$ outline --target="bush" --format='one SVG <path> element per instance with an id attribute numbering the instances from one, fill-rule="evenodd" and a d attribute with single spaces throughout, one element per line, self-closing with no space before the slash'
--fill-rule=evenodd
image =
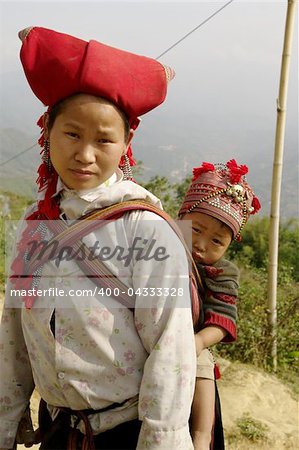
<path id="1" fill-rule="evenodd" d="M 236 262 L 240 261 L 248 267 L 253 267 L 267 270 L 268 266 L 269 246 L 269 218 L 263 217 L 249 221 L 242 234 L 242 239 L 241 243 L 233 242 L 228 251 L 229 257 L 235 259 Z M 278 277 L 280 283 L 289 283 L 293 281 L 299 281 L 299 260 L 298 256 L 299 250 L 299 225 L 298 220 L 293 219 L 280 224 L 279 232 Z"/>
<path id="2" fill-rule="evenodd" d="M 245 437 L 249 440 L 253 442 L 263 441 L 267 439 L 267 435 L 268 427 L 264 424 L 258 420 L 254 419 L 246 412 L 242 417 L 237 420 L 237 424 L 238 430 L 241 436 Z"/>
<path id="3" fill-rule="evenodd" d="M 235 343 L 227 345 L 219 344 L 217 350 L 221 356 L 251 364 L 267 369 L 271 369 L 271 362 L 269 358 L 272 341 L 267 320 L 267 275 L 265 271 L 260 269 L 247 268 L 241 267 L 241 284 L 239 292 L 238 307 L 238 336 Z M 298 331 L 299 315 L 299 301 L 296 295 L 298 284 L 294 282 L 290 284 L 278 286 L 277 299 L 277 341 L 278 363 L 281 369 L 289 369 L 299 374 Z"/>
<path id="4" fill-rule="evenodd" d="M 14 194 L 3 192 L 1 197 L 5 198 L 5 204 L 8 208 L 6 216 L 0 215 L 0 230 L 1 234 L 0 239 L 0 291 L 4 293 L 5 277 L 5 222 L 7 221 L 20 219 L 24 212 L 27 206 L 33 203 L 33 201 L 24 197 Z"/>

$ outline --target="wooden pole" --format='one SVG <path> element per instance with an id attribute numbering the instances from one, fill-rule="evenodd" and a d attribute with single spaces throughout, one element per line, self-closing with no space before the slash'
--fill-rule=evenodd
<path id="1" fill-rule="evenodd" d="M 269 236 L 269 253 L 268 276 L 268 322 L 270 330 L 271 340 L 271 359 L 273 370 L 277 371 L 277 309 L 276 305 L 277 291 L 278 250 L 279 238 L 279 222 L 280 200 L 283 157 L 285 131 L 287 95 L 289 75 L 291 51 L 297 0 L 288 0 L 286 19 L 283 51 L 280 77 L 279 96 L 277 102 L 277 115 L 274 157 L 272 179 L 271 206 Z"/>

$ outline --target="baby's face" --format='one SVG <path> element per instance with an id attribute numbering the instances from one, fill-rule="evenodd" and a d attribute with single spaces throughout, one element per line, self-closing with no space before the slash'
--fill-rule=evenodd
<path id="1" fill-rule="evenodd" d="M 215 263 L 224 255 L 232 240 L 232 231 L 228 226 L 219 220 L 209 215 L 197 212 L 186 213 L 182 218 L 182 220 L 192 220 L 192 252 L 194 259 L 202 264 L 210 265 Z"/>

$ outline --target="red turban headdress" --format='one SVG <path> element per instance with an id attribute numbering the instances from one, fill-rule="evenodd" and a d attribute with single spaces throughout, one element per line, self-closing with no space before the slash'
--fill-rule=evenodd
<path id="1" fill-rule="evenodd" d="M 153 109 L 162 103 L 166 96 L 168 81 L 173 78 L 174 72 L 154 59 L 138 55 L 109 46 L 93 40 L 88 42 L 66 34 L 39 27 L 33 27 L 22 31 L 19 35 L 23 42 L 20 56 L 28 82 L 35 95 L 41 100 L 44 105 L 51 107 L 61 100 L 77 93 L 84 93 L 106 98 L 124 111 L 130 123 L 134 122 L 138 116 L 142 115 Z"/>

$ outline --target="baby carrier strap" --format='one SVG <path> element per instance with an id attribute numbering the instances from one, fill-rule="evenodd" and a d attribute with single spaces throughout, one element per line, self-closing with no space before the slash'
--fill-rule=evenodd
<path id="1" fill-rule="evenodd" d="M 104 225 L 106 220 L 115 220 L 123 216 L 125 213 L 140 210 L 153 212 L 162 218 L 168 223 L 178 236 L 184 246 L 188 259 L 190 267 L 191 292 L 192 300 L 192 312 L 194 325 L 198 324 L 202 312 L 201 301 L 203 287 L 201 279 L 191 253 L 183 237 L 181 230 L 169 214 L 155 206 L 147 202 L 139 200 L 133 200 L 125 202 L 118 203 L 103 209 L 96 210 L 77 221 L 69 227 L 62 221 L 47 221 L 47 227 L 54 233 L 54 237 L 49 241 L 46 251 L 43 252 L 42 258 L 39 258 L 37 252 L 31 259 L 29 267 L 31 273 L 47 261 L 50 252 L 53 252 L 52 244 L 55 240 L 56 246 L 55 251 L 58 257 L 60 251 L 67 246 L 71 246 L 76 251 L 84 249 L 85 257 L 81 258 L 77 257 L 76 262 L 85 273 L 90 274 L 89 278 L 101 288 L 117 288 L 120 295 L 116 299 L 132 310 L 134 309 L 134 297 L 128 295 L 128 287 L 115 275 L 110 270 L 99 258 L 92 258 L 91 251 L 80 239 L 93 231 L 100 228 Z"/>

